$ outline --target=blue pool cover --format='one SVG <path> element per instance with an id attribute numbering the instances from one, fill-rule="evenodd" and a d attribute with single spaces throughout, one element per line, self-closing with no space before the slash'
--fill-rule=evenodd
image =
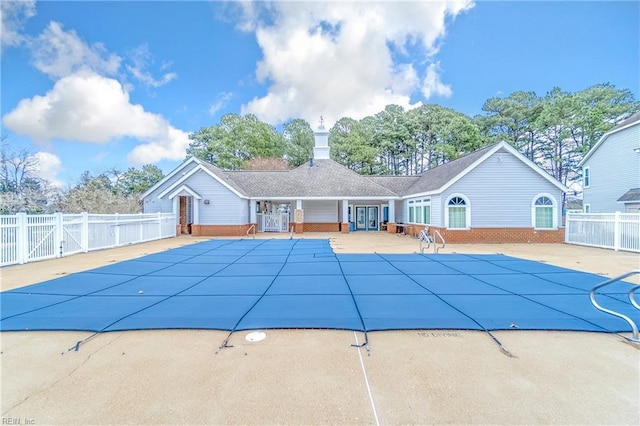
<path id="1" fill-rule="evenodd" d="M 183 247 L 0 293 L 0 331 L 45 330 L 83 330 L 96 332 L 139 329 L 214 329 L 230 331 L 277 328 L 321 328 L 366 331 L 398 329 L 457 329 L 490 330 L 511 329 L 622 332 L 631 330 L 627 322 L 594 309 L 589 300 L 589 289 L 607 278 L 596 275 L 502 255 L 422 254 L 334 254 L 327 240 L 308 239 L 272 240 L 213 240 Z M 624 299 L 629 286 L 619 283 L 610 287 L 599 296 L 606 306 L 638 320 L 639 313 Z"/>

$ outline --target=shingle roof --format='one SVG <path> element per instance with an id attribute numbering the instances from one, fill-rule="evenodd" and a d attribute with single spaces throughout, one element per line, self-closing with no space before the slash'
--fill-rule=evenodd
<path id="1" fill-rule="evenodd" d="M 245 197 L 274 198 L 318 197 L 337 197 L 351 198 L 355 197 L 390 198 L 438 190 L 450 182 L 497 145 L 494 144 L 414 176 L 362 176 L 331 160 L 314 160 L 312 165 L 308 162 L 293 170 L 277 171 L 226 171 L 201 160 L 197 161 L 210 172 L 215 175 L 232 188 Z"/>
<path id="2" fill-rule="evenodd" d="M 417 194 L 436 190 L 440 188 L 450 181 L 492 149 L 497 144 L 494 144 L 473 152 L 469 154 L 424 172 L 416 182 L 410 187 L 405 190 L 403 194 Z"/>
<path id="3" fill-rule="evenodd" d="M 208 169 L 223 179 L 240 192 L 251 197 L 292 197 L 388 197 L 393 198 L 398 197 L 396 193 L 380 185 L 368 177 L 360 175 L 337 163 L 332 160 L 314 160 L 313 167 L 306 163 L 295 169 L 287 171 L 224 171 L 214 166 L 209 165 Z"/>
<path id="4" fill-rule="evenodd" d="M 640 121 L 640 111 L 637 112 L 626 119 L 619 123 L 608 132 L 610 132 L 634 123 Z"/>
<path id="5" fill-rule="evenodd" d="M 402 176 L 383 175 L 379 176 L 368 176 L 369 179 L 381 186 L 399 195 L 405 194 L 406 190 L 413 185 L 416 181 L 420 179 L 420 175 Z"/>
<path id="6" fill-rule="evenodd" d="M 617 201 L 622 202 L 640 202 L 640 188 L 633 188 L 628 191 L 620 197 Z"/>

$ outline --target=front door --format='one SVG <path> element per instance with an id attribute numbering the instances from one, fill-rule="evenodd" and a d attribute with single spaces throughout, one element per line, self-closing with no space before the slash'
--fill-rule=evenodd
<path id="1" fill-rule="evenodd" d="M 376 206 L 369 206 L 371 207 L 367 207 L 367 214 L 368 218 L 367 225 L 367 230 L 378 230 L 378 207 Z"/>
<path id="2" fill-rule="evenodd" d="M 367 231 L 378 230 L 378 206 L 355 206 L 356 216 L 356 220 L 355 227 L 357 231 Z"/>
<path id="3" fill-rule="evenodd" d="M 181 234 L 191 234 L 191 225 L 193 222 L 193 198 L 189 196 L 179 196 L 179 219 Z"/>

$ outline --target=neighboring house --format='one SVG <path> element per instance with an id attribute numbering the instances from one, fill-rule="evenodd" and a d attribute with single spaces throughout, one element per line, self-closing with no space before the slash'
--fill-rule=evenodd
<path id="1" fill-rule="evenodd" d="M 600 138 L 579 164 L 582 168 L 583 178 L 583 204 L 584 212 L 591 213 L 627 212 L 634 213 L 640 212 L 640 111 L 620 123 Z"/>
<path id="2" fill-rule="evenodd" d="M 216 236 L 244 235 L 248 232 L 308 232 L 403 231 L 415 234 L 427 226 L 439 230 L 448 242 L 564 242 L 561 201 L 567 188 L 505 142 L 492 145 L 415 176 L 362 176 L 329 159 L 328 132 L 322 125 L 315 134 L 314 158 L 296 169 L 285 171 L 227 171 L 195 158 L 189 158 L 143 195 L 144 212 L 176 212 L 178 217 L 177 232 Z"/>

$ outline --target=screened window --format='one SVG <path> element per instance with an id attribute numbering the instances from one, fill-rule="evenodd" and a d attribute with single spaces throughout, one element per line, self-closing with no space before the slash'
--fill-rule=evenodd
<path id="1" fill-rule="evenodd" d="M 466 219 L 467 217 L 467 203 L 462 197 L 456 196 L 450 199 L 448 203 L 448 215 L 449 219 L 448 226 L 450 228 L 467 228 L 467 223 Z"/>
<path id="2" fill-rule="evenodd" d="M 591 213 L 591 209 L 590 204 L 585 204 L 584 207 L 584 213 Z"/>
<path id="3" fill-rule="evenodd" d="M 423 223 L 422 220 L 422 210 L 419 206 L 417 207 L 416 208 L 416 218 L 415 222 L 418 223 Z"/>
<path id="4" fill-rule="evenodd" d="M 534 205 L 535 215 L 535 228 L 540 229 L 550 229 L 554 228 L 554 206 L 553 201 L 549 198 L 545 196 L 540 196 L 542 197 L 537 198 Z"/>
<path id="5" fill-rule="evenodd" d="M 414 222 L 414 206 L 410 206 L 409 209 L 409 222 L 412 223 Z"/>

